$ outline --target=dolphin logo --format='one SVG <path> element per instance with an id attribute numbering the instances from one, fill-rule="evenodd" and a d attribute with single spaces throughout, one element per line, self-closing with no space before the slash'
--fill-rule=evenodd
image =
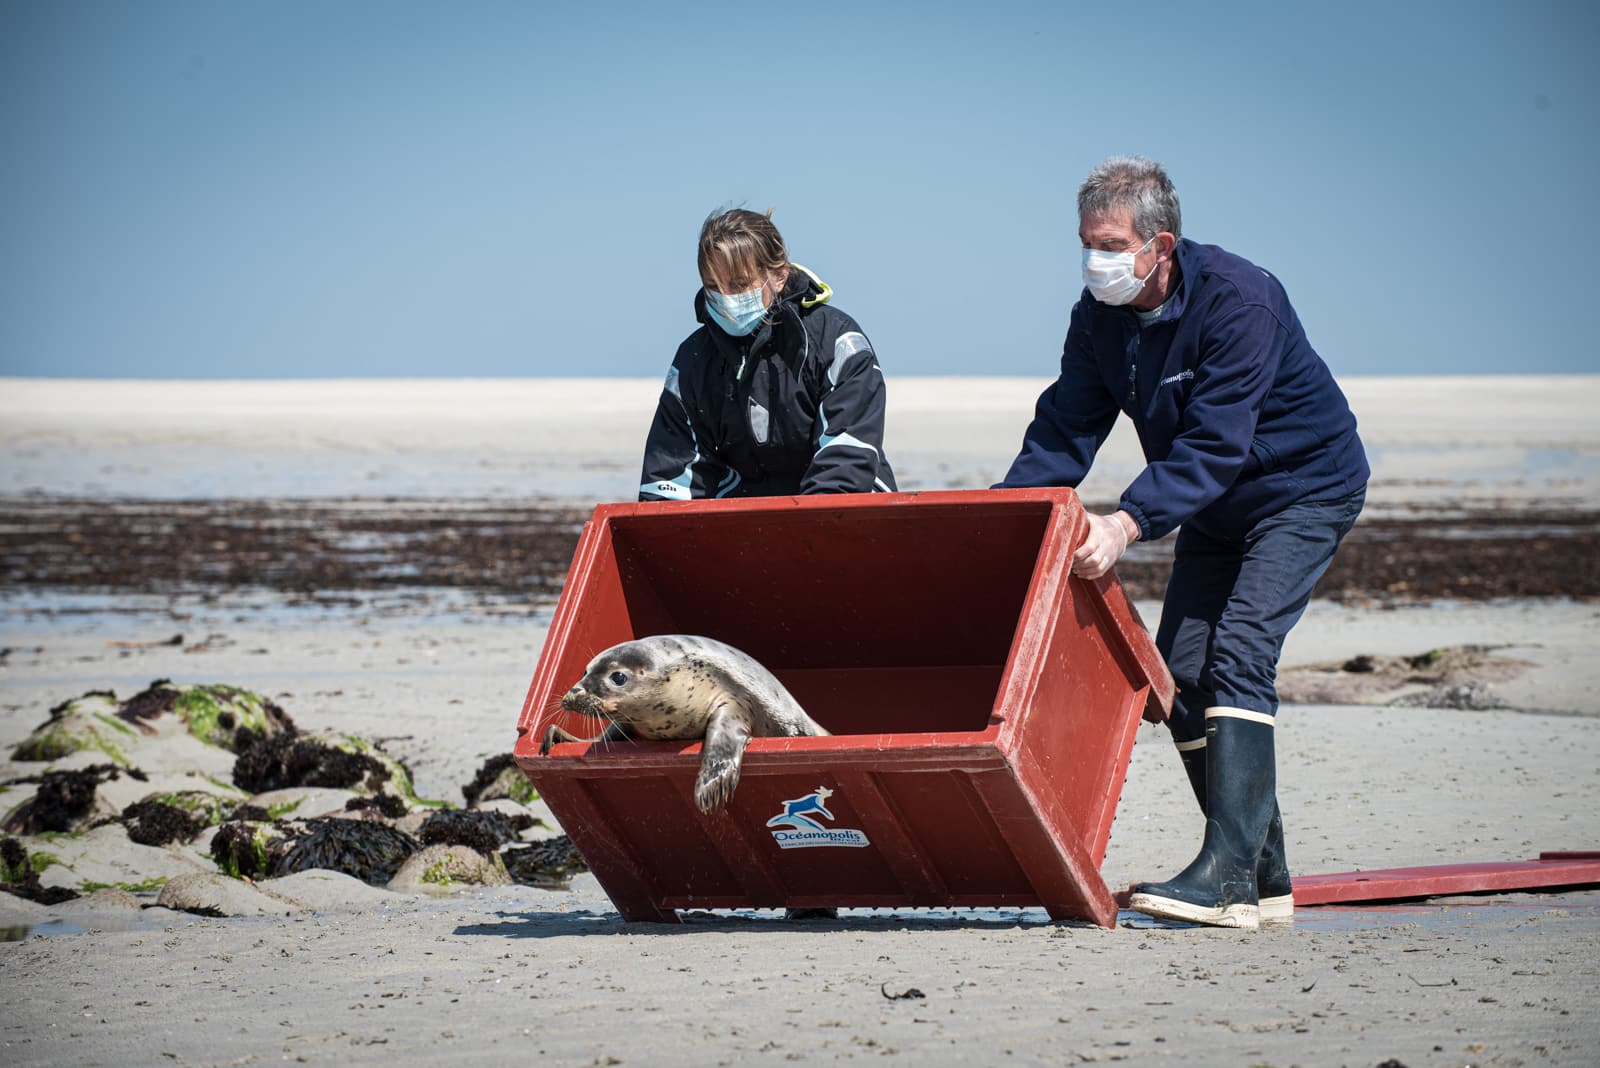
<path id="1" fill-rule="evenodd" d="M 835 818 L 824 802 L 832 795 L 833 791 L 821 785 L 815 791 L 800 798 L 783 801 L 784 808 L 782 813 L 768 820 L 766 826 L 771 827 L 787 826 L 797 830 L 825 830 L 825 826 L 805 814 L 815 812 L 831 821 Z"/>

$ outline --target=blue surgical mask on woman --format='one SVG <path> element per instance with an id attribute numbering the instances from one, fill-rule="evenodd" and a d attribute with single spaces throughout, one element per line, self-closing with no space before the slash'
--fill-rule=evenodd
<path id="1" fill-rule="evenodd" d="M 1126 305 L 1136 298 L 1155 271 L 1155 265 L 1142 280 L 1133 273 L 1136 255 L 1148 248 L 1156 237 L 1152 237 L 1137 252 L 1110 252 L 1088 248 L 1083 249 L 1082 273 L 1085 285 L 1096 299 L 1108 305 Z"/>
<path id="2" fill-rule="evenodd" d="M 713 320 L 723 331 L 731 336 L 740 337 L 750 334 L 765 315 L 766 309 L 762 297 L 762 285 L 758 283 L 755 288 L 741 293 L 725 295 L 709 287 L 705 288 L 707 310 Z"/>

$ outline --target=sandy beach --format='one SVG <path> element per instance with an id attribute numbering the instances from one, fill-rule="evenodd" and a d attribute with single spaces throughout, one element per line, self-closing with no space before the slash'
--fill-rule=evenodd
<path id="1" fill-rule="evenodd" d="M 675 928 L 623 922 L 591 874 L 559 887 L 468 887 L 440 898 L 309 872 L 259 883 L 270 910 L 208 917 L 156 905 L 153 890 L 45 905 L 0 893 L 0 1049 L 6 1064 L 500 1062 L 539 1057 L 560 1064 L 751 1064 L 895 1058 L 923 1063 L 1589 1065 L 1600 1047 L 1600 890 L 1449 898 L 1374 906 L 1309 908 L 1251 934 L 1163 926 L 1126 912 L 1115 929 L 1050 921 L 1041 910 L 845 911 L 837 921 L 785 922 L 772 912 L 691 913 Z M 397 546 L 444 541 L 422 521 L 430 513 L 486 530 L 510 507 L 551 520 L 528 540 L 565 548 L 588 506 L 632 497 L 637 445 L 660 384 L 641 380 L 525 382 L 140 383 L 0 381 L 0 496 L 10 501 L 0 660 L 0 758 L 65 701 L 93 689 L 130 697 L 156 679 L 241 686 L 277 702 L 301 727 L 377 738 L 409 768 L 417 795 L 464 804 L 462 788 L 485 761 L 508 750 L 560 584 L 523 578 L 560 571 L 563 548 L 530 553 L 511 580 L 492 574 L 502 543 L 405 555 Z M 1366 563 L 1313 605 L 1285 648 L 1283 679 L 1314 699 L 1284 706 L 1278 733 L 1279 790 L 1295 874 L 1536 857 L 1540 851 L 1599 849 L 1600 602 L 1580 574 L 1600 516 L 1600 377 L 1478 379 L 1359 379 L 1346 383 L 1374 463 Z M 1023 379 L 891 379 L 890 450 L 906 490 L 978 488 L 1001 476 L 1043 382 Z M 189 502 L 210 531 L 244 506 L 321 501 L 304 533 L 252 545 L 258 563 L 236 574 L 223 566 L 241 547 L 191 551 L 215 567 L 176 574 L 132 553 L 78 580 L 45 549 L 69 541 L 96 562 L 115 538 L 89 535 L 89 515 Z M 1101 875 L 1112 886 L 1177 870 L 1195 851 L 1201 824 L 1164 729 L 1141 726 Z M 1404 672 L 1387 688 L 1359 687 L 1340 663 L 1476 648 L 1449 679 Z M 1120 427 L 1083 497 L 1109 501 L 1138 465 L 1137 446 Z M 312 581 L 268 565 L 313 542 L 330 565 Z M 1391 560 L 1430 533 L 1427 586 L 1410 585 Z M 1535 589 L 1469 580 L 1521 567 L 1574 576 Z M 1155 626 L 1160 603 L 1129 578 L 1145 622 Z M 0 780 L 38 773 L 35 764 L 2 759 Z M 382 513 L 389 527 L 350 526 L 355 514 Z M 56 866 L 41 874 L 59 886 L 81 876 Z M 255 510 L 239 529 L 272 526 Z"/>

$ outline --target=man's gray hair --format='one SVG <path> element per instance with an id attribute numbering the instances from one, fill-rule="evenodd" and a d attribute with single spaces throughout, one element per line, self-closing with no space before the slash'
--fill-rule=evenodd
<path id="1" fill-rule="evenodd" d="M 1118 156 L 1109 158 L 1094 168 L 1080 187 L 1078 194 L 1078 209 L 1080 217 L 1123 211 L 1131 212 L 1134 228 L 1141 238 L 1147 239 L 1162 231 L 1170 232 L 1177 238 L 1181 237 L 1181 213 L 1177 194 L 1162 165 L 1143 156 Z"/>

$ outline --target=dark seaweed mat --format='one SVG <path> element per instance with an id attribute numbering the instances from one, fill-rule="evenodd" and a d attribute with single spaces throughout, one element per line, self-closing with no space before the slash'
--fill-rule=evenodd
<path id="1" fill-rule="evenodd" d="M 33 798 L 18 807 L 5 822 L 4 829 L 8 833 L 30 835 L 52 832 L 67 832 L 91 812 L 98 784 L 126 775 L 138 781 L 145 781 L 146 777 L 140 770 L 121 768 L 107 762 L 79 769 L 47 771 L 36 777 L 11 780 L 15 783 L 38 783 Z"/>
<path id="2" fill-rule="evenodd" d="M 522 817 L 520 828 L 504 814 L 496 811 L 461 810 L 441 810 L 430 815 L 418 830 L 418 837 L 423 844 L 463 845 L 485 855 L 492 855 L 504 844 L 514 841 L 518 830 L 533 825 L 531 817 Z"/>
<path id="3" fill-rule="evenodd" d="M 588 510 L 519 503 L 463 502 L 276 500 L 103 500 L 23 497 L 0 500 L 7 522 L 0 534 L 0 584 L 25 587 L 56 587 L 164 593 L 204 588 L 256 588 L 295 592 L 443 587 L 474 589 L 530 600 L 552 600 L 558 594 Z"/>
<path id="4" fill-rule="evenodd" d="M 508 848 L 501 855 L 510 876 L 519 884 L 547 888 L 561 888 L 566 886 L 574 875 L 589 871 L 587 864 L 568 836 L 562 835 L 527 845 Z"/>
<path id="5" fill-rule="evenodd" d="M 347 789 L 363 784 L 375 792 L 389 777 L 389 770 L 381 761 L 367 754 L 345 752 L 311 737 L 286 732 L 267 737 L 240 752 L 235 762 L 233 777 L 235 785 L 248 793 L 255 794 L 293 787 L 321 787 Z"/>
<path id="6" fill-rule="evenodd" d="M 335 818 L 316 818 L 304 821 L 303 830 L 291 834 L 287 845 L 277 850 L 272 875 L 283 876 L 306 870 L 321 869 L 338 871 L 377 886 L 385 885 L 420 845 L 415 838 L 385 824 L 366 821 Z"/>
<path id="7" fill-rule="evenodd" d="M 130 839 L 138 844 L 156 847 L 188 841 L 207 827 L 206 822 L 176 806 L 152 798 L 148 798 L 126 806 L 121 813 L 121 820 Z"/>
<path id="8" fill-rule="evenodd" d="M 8 523 L 0 535 L 0 585 L 24 588 L 69 588 L 157 594 L 212 589 L 258 588 L 312 595 L 319 591 L 456 588 L 544 604 L 558 596 L 587 510 L 525 502 L 317 501 L 236 499 L 208 501 L 23 498 L 0 499 Z M 1378 513 L 1370 510 L 1346 539 L 1315 596 L 1347 602 L 1553 597 L 1600 598 L 1600 511 L 1517 502 L 1441 502 L 1427 511 Z M 1168 578 L 1171 537 L 1152 544 L 1136 544 L 1116 571 L 1135 598 L 1160 598 Z M 1106 511 L 1114 504 L 1090 502 L 1091 510 Z"/>

